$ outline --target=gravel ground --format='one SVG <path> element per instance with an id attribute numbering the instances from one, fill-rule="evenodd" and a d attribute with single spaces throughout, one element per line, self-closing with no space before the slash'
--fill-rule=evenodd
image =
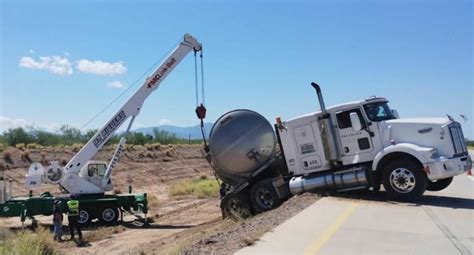
<path id="1" fill-rule="evenodd" d="M 232 254 L 244 247 L 252 245 L 266 232 L 271 230 L 318 200 L 321 196 L 311 193 L 306 193 L 291 198 L 279 207 L 271 211 L 266 212 L 245 220 L 231 224 L 223 224 L 222 228 L 218 229 L 215 233 L 209 235 L 203 239 L 194 243 L 182 252 L 184 254 Z"/>

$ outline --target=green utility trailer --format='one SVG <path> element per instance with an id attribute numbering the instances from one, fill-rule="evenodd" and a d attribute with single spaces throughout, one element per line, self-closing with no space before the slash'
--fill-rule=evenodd
<path id="1" fill-rule="evenodd" d="M 129 192 L 128 194 L 119 194 L 115 195 L 109 194 L 81 195 L 75 199 L 79 200 L 80 208 L 78 222 L 83 225 L 89 224 L 92 220 L 97 219 L 104 224 L 110 225 L 116 223 L 119 219 L 123 219 L 123 212 L 132 212 L 130 213 L 140 212 L 145 214 L 145 219 L 148 211 L 147 202 L 147 193 L 133 193 Z M 27 216 L 31 218 L 37 215 L 52 215 L 53 211 L 53 202 L 57 200 L 61 201 L 60 206 L 61 211 L 66 213 L 66 202 L 70 199 L 68 195 L 62 196 L 52 196 L 49 192 L 45 192 L 38 196 L 32 196 L 20 197 L 8 198 L 8 193 L 5 192 L 5 186 L 0 185 L 1 190 L 0 191 L 4 195 L 0 199 L 0 217 L 20 217 L 23 223 Z M 4 184 L 3 180 L 0 180 L 0 184 Z"/>

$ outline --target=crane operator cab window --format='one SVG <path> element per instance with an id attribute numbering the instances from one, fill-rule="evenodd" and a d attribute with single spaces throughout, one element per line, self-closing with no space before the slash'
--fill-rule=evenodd
<path id="1" fill-rule="evenodd" d="M 395 119 L 396 118 L 393 114 L 386 101 L 384 102 L 377 102 L 371 103 L 364 105 L 364 109 L 366 113 L 368 118 L 372 121 L 373 121 L 377 122 L 386 120 Z"/>
<path id="2" fill-rule="evenodd" d="M 105 175 L 106 169 L 106 165 L 104 164 L 90 164 L 88 167 L 88 176 L 90 177 L 99 176 L 97 177 L 102 177 Z"/>
<path id="3" fill-rule="evenodd" d="M 106 170 L 106 165 L 101 163 L 92 163 L 87 166 L 87 174 L 86 179 L 90 182 L 100 187 L 102 179 L 104 177 Z"/>

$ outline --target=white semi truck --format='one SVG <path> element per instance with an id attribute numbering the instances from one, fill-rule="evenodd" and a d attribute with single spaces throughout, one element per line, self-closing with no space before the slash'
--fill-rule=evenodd
<path id="1" fill-rule="evenodd" d="M 221 206 L 224 215 L 237 215 L 244 217 L 252 213 L 270 210 L 292 194 L 319 189 L 333 189 L 339 191 L 362 189 L 379 190 L 382 183 L 390 199 L 418 199 L 426 190 L 437 191 L 446 188 L 451 182 L 454 176 L 462 174 L 471 169 L 472 165 L 460 124 L 451 118 L 423 118 L 403 119 L 399 118 L 397 111 L 389 108 L 387 98 L 375 97 L 326 108 L 319 85 L 312 83 L 317 93 L 321 110 L 316 112 L 285 121 L 277 119 L 274 129 L 266 119 L 256 112 L 245 110 L 237 110 L 224 114 L 215 124 L 210 135 L 207 159 L 215 169 L 216 173 L 223 181 L 221 193 L 222 199 Z"/>

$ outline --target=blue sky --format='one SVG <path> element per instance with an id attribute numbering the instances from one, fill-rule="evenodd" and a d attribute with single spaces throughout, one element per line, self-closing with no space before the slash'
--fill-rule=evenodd
<path id="1" fill-rule="evenodd" d="M 287 119 L 316 110 L 318 105 L 314 91 L 309 84 L 314 80 L 322 86 L 327 106 L 379 95 L 390 99 L 392 108 L 396 108 L 402 117 L 441 117 L 448 113 L 456 117 L 463 112 L 470 120 L 463 127 L 466 136 L 473 138 L 473 66 L 472 43 L 473 7 L 471 1 L 262 1 L 253 2 L 239 1 L 183 1 L 9 1 L 1 1 L 1 96 L 0 113 L 3 130 L 11 125 L 32 124 L 52 131 L 63 123 L 79 127 L 125 90 L 121 86 L 127 87 L 177 43 L 185 32 L 190 32 L 204 44 L 206 99 L 209 121 L 213 121 L 227 111 L 238 108 L 248 108 L 261 113 L 273 122 L 277 116 Z M 198 124 L 194 112 L 194 64 L 191 53 L 147 100 L 136 122 L 136 127 L 166 124 L 185 126 Z M 97 128 L 103 125 L 130 95 L 129 92 L 85 129 Z"/>

